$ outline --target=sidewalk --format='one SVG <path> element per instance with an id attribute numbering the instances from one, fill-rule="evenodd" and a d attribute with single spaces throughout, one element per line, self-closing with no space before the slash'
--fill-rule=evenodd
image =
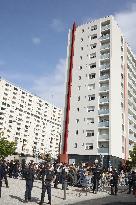
<path id="1" fill-rule="evenodd" d="M 26 203 L 24 203 L 25 184 L 25 180 L 17 179 L 8 179 L 9 181 L 9 186 L 11 186 L 7 189 L 5 186 L 4 182 L 3 181 L 2 194 L 2 198 L 0 198 L 0 205 L 20 205 L 24 204 L 24 205 L 28 204 L 31 205 L 35 205 L 38 203 L 39 203 L 41 195 L 41 181 L 36 181 L 34 182 L 34 186 L 32 192 L 32 202 Z M 59 189 L 56 189 L 52 188 L 52 205 L 67 205 L 91 199 L 100 198 L 102 198 L 108 196 L 108 193 L 104 192 L 98 192 L 97 194 L 89 193 L 87 191 L 87 195 L 86 197 L 86 192 L 81 192 L 81 197 L 80 194 L 81 188 L 73 187 L 69 187 L 69 190 L 67 190 L 66 200 L 64 200 L 64 192 L 65 191 L 61 190 L 61 185 L 59 185 Z M 48 203 L 47 193 L 45 196 L 45 205 L 47 201 Z"/>

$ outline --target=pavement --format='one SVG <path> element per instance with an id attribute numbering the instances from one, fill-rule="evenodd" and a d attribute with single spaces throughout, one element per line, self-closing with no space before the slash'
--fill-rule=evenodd
<path id="1" fill-rule="evenodd" d="M 64 192 L 65 191 L 61 190 L 61 186 L 60 184 L 58 189 L 56 189 L 52 188 L 52 205 L 73 205 L 71 204 L 80 205 L 130 205 L 136 205 L 136 198 L 125 193 L 120 194 L 120 192 L 118 196 L 110 196 L 108 192 L 110 191 L 108 189 L 103 192 L 99 192 L 96 194 L 91 193 L 83 191 L 81 188 L 73 187 L 69 187 L 69 190 L 66 191 L 66 200 L 64 200 Z M 39 203 L 40 201 L 41 193 L 41 189 L 42 185 L 41 181 L 37 180 L 34 182 L 34 186 L 32 190 L 32 201 L 27 203 L 26 204 L 24 200 L 25 186 L 25 180 L 19 179 L 13 179 L 9 178 L 9 188 L 6 188 L 4 182 L 3 183 L 2 192 L 2 196 L 0 199 L 0 205 L 35 205 Z M 45 205 L 48 201 L 47 194 L 45 196 Z M 130 204 L 127 202 L 131 202 Z"/>

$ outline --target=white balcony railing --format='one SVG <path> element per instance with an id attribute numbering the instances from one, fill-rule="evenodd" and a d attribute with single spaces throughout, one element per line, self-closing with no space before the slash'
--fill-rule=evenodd
<path id="1" fill-rule="evenodd" d="M 99 103 L 109 103 L 109 98 L 105 97 L 107 98 L 100 98 Z"/>
<path id="2" fill-rule="evenodd" d="M 110 49 L 110 44 L 105 44 L 101 46 L 100 49 L 101 50 Z"/>
<path id="3" fill-rule="evenodd" d="M 98 141 L 109 141 L 109 135 L 107 134 L 103 134 L 98 136 Z"/>
<path id="4" fill-rule="evenodd" d="M 103 26 L 101 28 L 102 31 L 107 30 L 111 29 L 110 28 L 110 24 Z"/>
<path id="5" fill-rule="evenodd" d="M 98 127 L 109 127 L 109 121 L 104 121 L 106 122 L 99 122 Z"/>
<path id="6" fill-rule="evenodd" d="M 98 114 L 100 115 L 104 114 L 102 115 L 106 114 L 109 114 L 109 110 L 108 109 L 106 110 L 100 109 L 102 110 L 98 110 Z"/>
<path id="7" fill-rule="evenodd" d="M 105 69 L 109 69 L 110 68 L 110 64 L 102 64 L 104 65 L 100 65 L 100 69 L 102 70 Z"/>
<path id="8" fill-rule="evenodd" d="M 102 60 L 109 59 L 110 58 L 110 54 L 108 53 L 109 54 L 104 54 L 100 56 L 101 61 Z"/>
<path id="9" fill-rule="evenodd" d="M 129 140 L 130 140 L 134 142 L 136 142 L 136 136 L 135 138 L 134 134 L 129 134 Z"/>
<path id="10" fill-rule="evenodd" d="M 108 34 L 104 35 L 103 34 L 100 38 L 101 41 L 110 39 L 110 35 Z"/>
<path id="11" fill-rule="evenodd" d="M 109 153 L 109 148 L 99 148 L 98 151 L 98 153 Z"/>
<path id="12" fill-rule="evenodd" d="M 100 76 L 100 80 L 104 80 L 109 79 L 110 76 L 107 74 L 108 75 L 104 75 Z"/>
<path id="13" fill-rule="evenodd" d="M 102 86 L 101 88 L 100 86 L 100 91 L 105 91 L 109 90 L 109 86 Z"/>

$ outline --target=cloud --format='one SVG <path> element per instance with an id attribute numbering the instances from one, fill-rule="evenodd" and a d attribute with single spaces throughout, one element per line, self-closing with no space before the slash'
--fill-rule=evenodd
<path id="1" fill-rule="evenodd" d="M 58 32 L 63 32 L 65 29 L 62 21 L 58 19 L 53 19 L 51 24 L 51 28 Z"/>
<path id="2" fill-rule="evenodd" d="M 126 38 L 127 43 L 128 43 L 134 52 L 136 52 L 136 39 L 135 41 L 136 31 L 136 3 L 132 3 L 127 9 L 118 13 L 115 13 L 115 19 L 117 20 L 118 24 L 120 27 L 123 33 Z"/>
<path id="3" fill-rule="evenodd" d="M 35 79 L 33 83 L 32 91 L 43 98 L 49 102 L 54 104 L 55 105 L 59 107 L 63 107 L 64 105 L 64 91 L 65 73 L 65 59 L 60 59 L 57 65 L 56 66 L 55 70 L 51 73 L 50 74 L 46 74 Z"/>
<path id="4" fill-rule="evenodd" d="M 34 45 L 39 45 L 41 43 L 41 39 L 38 37 L 34 37 L 33 36 L 32 41 Z"/>

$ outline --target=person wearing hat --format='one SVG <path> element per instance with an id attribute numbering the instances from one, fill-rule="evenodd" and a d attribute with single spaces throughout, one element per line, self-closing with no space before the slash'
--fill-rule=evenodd
<path id="1" fill-rule="evenodd" d="M 51 168 L 49 164 L 48 164 L 44 166 L 46 167 L 45 168 L 42 174 L 42 187 L 41 200 L 39 204 L 42 205 L 43 205 L 44 201 L 45 193 L 47 189 L 48 200 L 48 203 L 46 203 L 51 205 L 51 185 L 52 181 L 53 181 L 55 180 L 54 173 Z"/>

